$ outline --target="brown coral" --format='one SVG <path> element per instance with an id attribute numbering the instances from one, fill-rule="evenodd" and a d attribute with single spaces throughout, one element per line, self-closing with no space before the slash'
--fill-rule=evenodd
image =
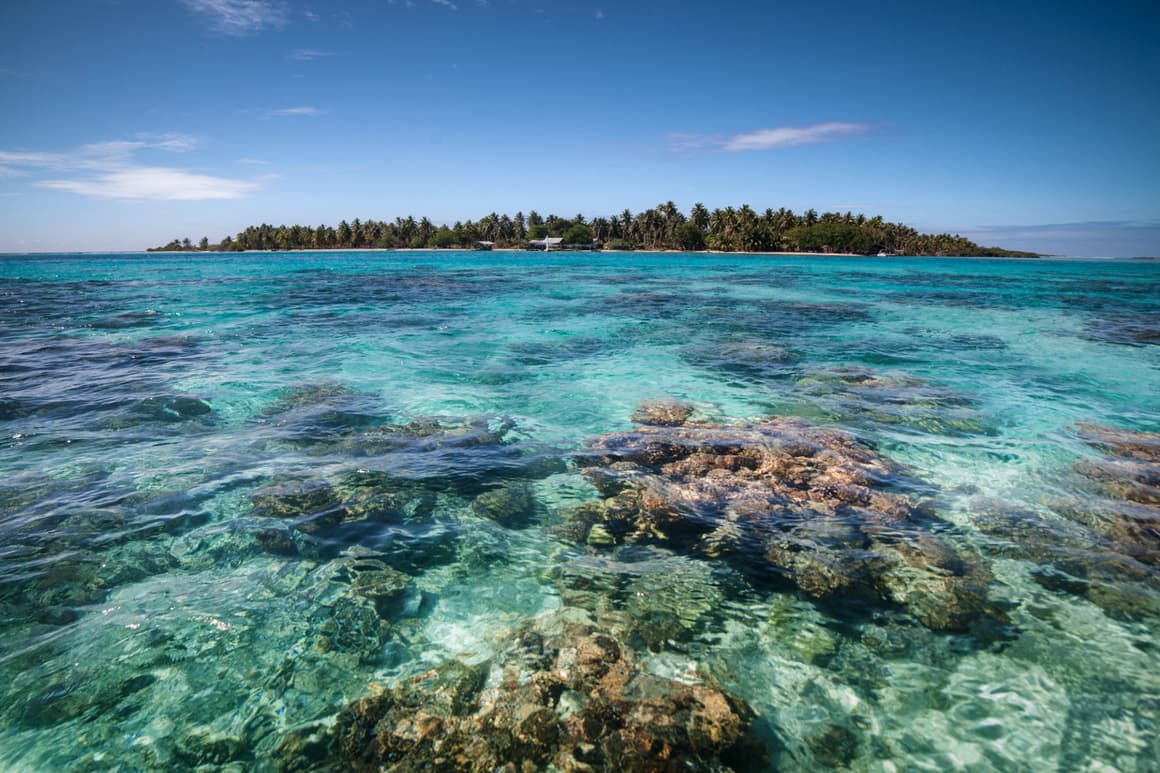
<path id="1" fill-rule="evenodd" d="M 937 522 L 908 496 L 890 488 L 904 479 L 895 464 L 845 433 L 815 426 L 795 418 L 773 417 L 756 422 L 725 424 L 686 422 L 678 426 L 649 426 L 594 438 L 581 458 L 585 474 L 605 499 L 577 510 L 569 533 L 597 547 L 626 542 L 653 542 L 711 557 L 733 556 L 749 569 L 780 574 L 811 596 L 862 595 L 902 605 L 924 624 L 938 630 L 962 630 L 987 609 L 986 594 L 991 575 L 978 557 L 954 550 L 948 542 L 928 528 Z"/>
<path id="2" fill-rule="evenodd" d="M 620 770 L 629 771 L 728 770 L 736 760 L 755 768 L 765 764 L 764 751 L 749 734 L 753 714 L 747 706 L 709 682 L 687 685 L 644 672 L 618 640 L 575 614 L 562 613 L 539 620 L 518 634 L 491 665 L 472 667 L 453 661 L 380 694 L 355 701 L 339 714 L 325 754 L 328 765 L 364 770 L 539 770 L 548 767 L 563 770 Z M 301 767 L 294 759 L 279 761 L 286 770 Z M 304 747 L 304 743 L 283 743 L 285 753 Z"/>

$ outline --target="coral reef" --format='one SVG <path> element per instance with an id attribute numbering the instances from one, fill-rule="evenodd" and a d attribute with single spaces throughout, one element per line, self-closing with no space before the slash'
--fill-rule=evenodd
<path id="1" fill-rule="evenodd" d="M 288 445 L 306 454 L 359 460 L 370 469 L 390 469 L 394 477 L 426 485 L 429 489 L 448 490 L 464 496 L 476 496 L 489 488 L 489 481 L 508 479 L 536 480 L 563 471 L 565 464 L 556 450 L 539 448 L 529 444 L 510 418 L 492 415 L 461 417 L 439 417 L 421 416 L 401 423 L 382 411 L 375 396 L 353 391 L 338 384 L 307 384 L 286 391 L 259 419 L 269 428 L 269 442 Z"/>
<path id="2" fill-rule="evenodd" d="M 353 702 L 339 714 L 333 728 L 306 727 L 285 737 L 274 754 L 281 770 L 331 769 L 380 770 L 530 771 L 543 769 L 649 771 L 759 769 L 767 762 L 763 748 L 750 733 L 753 714 L 746 704 L 708 681 L 687 684 L 649 674 L 617 639 L 580 614 L 563 612 L 536 619 L 515 632 L 493 661 L 473 666 L 453 660 L 383 692 Z"/>
<path id="3" fill-rule="evenodd" d="M 693 414 L 693 407 L 686 403 L 673 400 L 657 400 L 642 402 L 632 414 L 631 420 L 636 424 L 658 426 L 678 426 L 684 424 Z"/>
<path id="4" fill-rule="evenodd" d="M 977 502 L 975 521 L 983 531 L 1004 542 L 998 548 L 1015 557 L 1046 564 L 1034 573 L 1040 585 L 1083 595 L 1113 616 L 1160 616 L 1157 594 L 1160 589 L 1160 434 L 1136 432 L 1084 422 L 1076 427 L 1079 438 L 1103 454 L 1099 457 L 1084 457 L 1074 464 L 1070 481 L 1079 493 L 1051 502 L 1052 514 L 1007 508 L 996 502 Z"/>
<path id="5" fill-rule="evenodd" d="M 854 424 L 908 429 L 925 433 L 955 436 L 995 433 L 973 402 L 947 388 L 935 386 L 905 373 L 889 372 L 885 373 L 862 367 L 847 366 L 807 371 L 795 381 L 795 395 L 823 412 Z"/>
<path id="6" fill-rule="evenodd" d="M 688 422 L 674 426 L 643 426 L 630 432 L 608 434 L 591 440 L 578 462 L 604 499 L 577 508 L 559 533 L 598 549 L 625 543 L 653 543 L 702 556 L 727 558 L 750 573 L 782 576 L 814 598 L 859 595 L 900 604 L 927 626 L 939 630 L 963 630 L 982 614 L 997 614 L 986 604 L 990 571 L 977 556 L 956 549 L 935 531 L 941 524 L 906 495 L 890 490 L 903 479 L 894 464 L 845 433 L 812 426 L 798 419 L 774 417 L 754 422 L 719 424 Z"/>
<path id="7" fill-rule="evenodd" d="M 536 502 L 530 485 L 525 481 L 517 481 L 484 492 L 475 498 L 471 506 L 472 511 L 479 516 L 494 521 L 507 528 L 520 529 L 528 527 L 532 523 L 536 513 Z"/>
<path id="8" fill-rule="evenodd" d="M 658 652 L 671 643 L 687 641 L 707 624 L 726 597 L 706 562 L 681 556 L 669 556 L 644 548 L 622 548 L 609 555 L 590 555 L 573 558 L 562 565 L 556 574 L 556 583 L 565 604 L 587 610 L 603 625 L 625 631 L 625 640 L 633 646 Z"/>

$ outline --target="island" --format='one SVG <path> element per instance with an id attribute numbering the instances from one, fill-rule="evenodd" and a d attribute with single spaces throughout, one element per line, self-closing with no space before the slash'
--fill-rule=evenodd
<path id="1" fill-rule="evenodd" d="M 391 221 L 353 219 L 336 225 L 253 225 L 214 244 L 205 236 L 196 245 L 184 237 L 147 251 L 215 251 L 369 249 L 526 249 L 532 244 L 619 251 L 704 251 L 770 253 L 811 253 L 896 256 L 1040 257 L 1035 253 L 981 246 L 962 236 L 947 234 L 924 234 L 907 225 L 886 221 L 882 216 L 809 210 L 799 214 L 788 208 L 767 209 L 760 213 L 747 204 L 709 210 L 699 202 L 685 215 L 670 201 L 634 215 L 628 208 L 616 215 L 587 219 L 582 213 L 571 218 L 520 211 L 513 216 L 493 212 L 477 220 L 437 226 L 428 218 L 398 217 Z"/>

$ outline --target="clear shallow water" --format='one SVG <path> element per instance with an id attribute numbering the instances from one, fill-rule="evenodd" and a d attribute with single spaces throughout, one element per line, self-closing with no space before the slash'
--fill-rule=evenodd
<path id="1" fill-rule="evenodd" d="M 1160 267 L 1156 263 L 648 255 L 299 253 L 228 256 L 0 256 L 0 768 L 14 770 L 272 767 L 271 754 L 288 731 L 334 715 L 345 703 L 451 659 L 485 662 L 521 624 L 562 607 L 582 607 L 634 645 L 649 671 L 688 680 L 710 678 L 752 706 L 775 765 L 794 771 L 844 764 L 855 770 L 1042 769 L 1149 770 L 1160 756 L 1160 658 L 1156 630 L 1160 598 L 1154 562 L 1108 530 L 1125 504 L 1088 465 L 1116 464 L 1082 432 L 1086 422 L 1137 432 L 1160 432 Z M 1002 629 L 931 630 L 905 604 L 810 595 L 780 578 L 669 544 L 577 542 L 558 527 L 599 496 L 575 456 L 592 438 L 632 428 L 634 408 L 656 398 L 688 402 L 700 422 L 724 423 L 780 414 L 849 433 L 906 469 L 897 487 L 933 512 L 941 540 L 986 564 L 989 603 L 1002 610 Z M 406 575 L 388 605 L 356 592 L 359 560 Z M 524 492 L 514 515 L 489 510 L 487 495 L 505 485 Z M 657 614 L 670 623 L 654 636 L 630 623 Z"/>

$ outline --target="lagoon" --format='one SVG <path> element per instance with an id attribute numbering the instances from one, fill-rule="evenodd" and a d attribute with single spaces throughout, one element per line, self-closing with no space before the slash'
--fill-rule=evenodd
<path id="1" fill-rule="evenodd" d="M 16 770 L 323 769 L 354 749 L 382 752 L 362 731 L 439 716 L 441 752 L 429 737 L 390 738 L 392 759 L 416 765 L 457 748 L 467 759 L 606 766 L 633 758 L 638 738 L 697 767 L 802 770 L 1150 769 L 1159 756 L 1160 537 L 1160 265 L 1155 262 L 596 253 L 589 254 L 325 252 L 173 255 L 0 255 L 0 768 Z M 688 725 L 661 729 L 654 714 L 679 705 Z M 597 702 L 636 718 L 595 722 Z M 503 714 L 501 697 L 525 713 Z"/>

